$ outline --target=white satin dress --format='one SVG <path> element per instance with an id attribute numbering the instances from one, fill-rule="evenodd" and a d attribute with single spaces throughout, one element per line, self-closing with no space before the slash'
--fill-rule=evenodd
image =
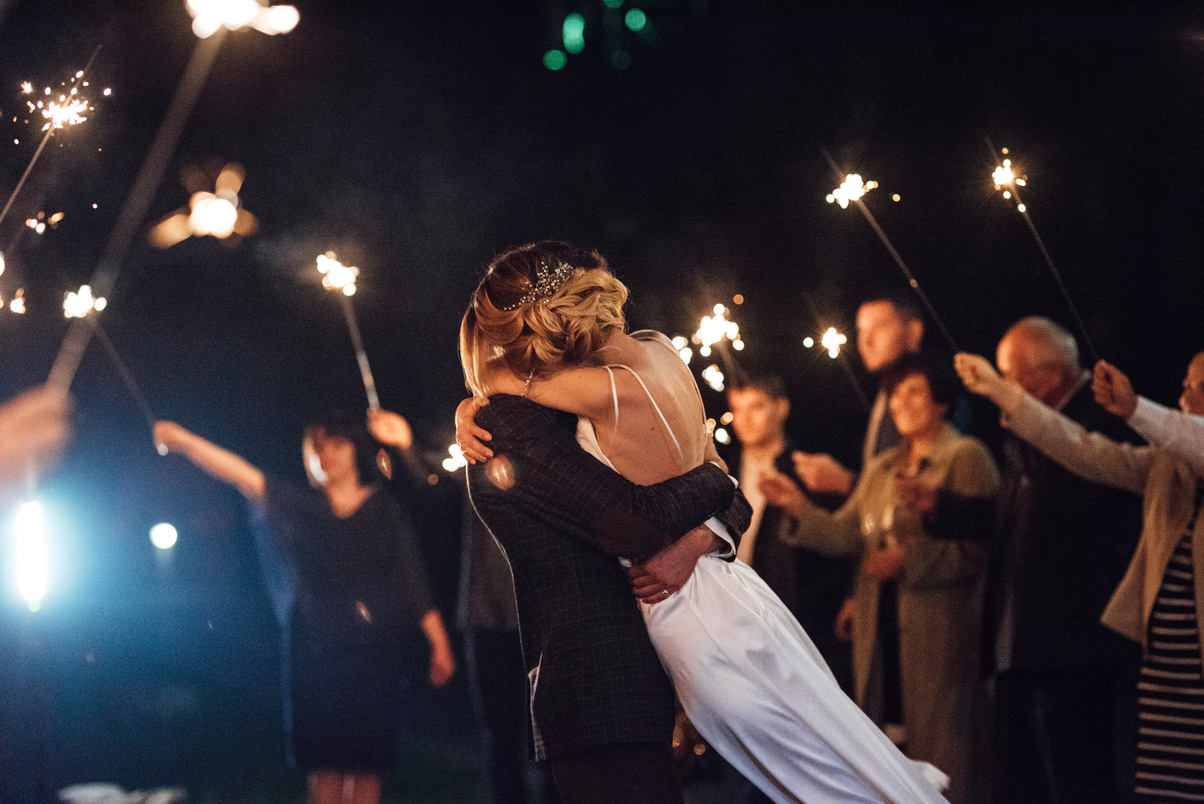
<path id="1" fill-rule="evenodd" d="M 938 791 L 948 780 L 936 767 L 906 758 L 840 688 L 821 655 L 792 614 L 760 577 L 741 560 L 727 561 L 717 552 L 700 559 L 685 586 L 662 602 L 641 606 L 652 642 L 689 719 L 706 741 L 743 775 L 778 804 L 850 804 L 862 802 L 906 804 L 947 801 Z M 577 438 L 583 449 L 614 469 L 600 447 L 591 421 L 580 418 Z M 626 369 L 638 380 L 681 454 L 680 444 L 641 377 L 628 366 L 607 366 L 615 393 L 613 369 Z M 712 520 L 721 538 L 732 541 L 721 524 Z M 619 411 L 615 392 L 616 424 Z"/>

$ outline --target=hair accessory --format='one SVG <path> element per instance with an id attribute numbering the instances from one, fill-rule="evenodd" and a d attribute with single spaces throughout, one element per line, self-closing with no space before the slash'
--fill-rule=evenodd
<path id="1" fill-rule="evenodd" d="M 554 266 L 550 264 L 550 258 L 541 258 L 536 270 L 536 280 L 533 286 L 515 302 L 509 305 L 498 307 L 504 311 L 512 311 L 526 304 L 550 297 L 571 277 L 573 267 L 556 259 Z"/>

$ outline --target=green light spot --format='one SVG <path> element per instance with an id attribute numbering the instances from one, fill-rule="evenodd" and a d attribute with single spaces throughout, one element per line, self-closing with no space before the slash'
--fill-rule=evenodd
<path id="1" fill-rule="evenodd" d="M 644 11 L 637 8 L 632 8 L 625 14 L 625 25 L 632 31 L 637 32 L 643 30 L 647 23 L 647 17 Z"/>
<path id="2" fill-rule="evenodd" d="M 603 0 L 603 4 L 608 8 L 613 9 L 617 9 L 622 7 L 624 0 Z"/>
<path id="3" fill-rule="evenodd" d="M 611 65 L 615 70 L 624 71 L 630 68 L 632 64 L 632 55 L 626 51 L 619 50 L 611 53 L 610 58 Z"/>
<path id="4" fill-rule="evenodd" d="M 573 54 L 581 53 L 585 43 L 584 38 L 585 22 L 583 16 L 576 13 L 567 15 L 562 26 L 562 36 L 565 50 Z"/>
<path id="5" fill-rule="evenodd" d="M 547 51 L 544 55 L 543 62 L 545 67 L 550 70 L 555 71 L 563 69 L 567 63 L 567 56 L 563 51 L 556 49 Z"/>

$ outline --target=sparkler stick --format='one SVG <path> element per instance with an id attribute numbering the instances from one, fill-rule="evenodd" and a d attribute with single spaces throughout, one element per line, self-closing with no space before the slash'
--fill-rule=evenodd
<path id="1" fill-rule="evenodd" d="M 59 106 L 53 103 L 43 113 L 49 120 L 45 129 L 45 134 L 31 159 L 0 213 L 0 224 L 5 218 L 52 135 L 57 129 L 62 128 L 64 122 L 74 125 L 84 119 L 78 116 L 78 112 L 87 108 L 87 101 L 74 101 L 66 106 Z M 84 68 L 76 74 L 73 83 L 82 79 L 100 51 L 102 47 L 98 45 Z M 75 96 L 74 87 L 70 95 Z"/>
<path id="2" fill-rule="evenodd" d="M 1056 266 L 1021 199 L 1017 187 L 1026 185 L 1026 177 L 1017 177 L 1012 168 L 1010 159 L 1004 159 L 996 150 L 988 137 L 986 141 L 993 157 L 999 164 L 992 176 L 997 190 L 1002 190 L 1005 198 L 1014 197 L 1017 208 L 1028 227 L 1045 262 L 1072 314 L 1091 359 L 1092 364 L 1098 362 L 1099 356 L 1077 308 L 1072 299 L 1060 273 Z"/>
<path id="3" fill-rule="evenodd" d="M 67 293 L 63 303 L 64 315 L 69 319 L 84 319 L 89 323 L 101 342 L 131 395 L 152 431 L 157 418 L 128 368 L 119 355 L 114 345 L 100 326 L 96 315 L 106 307 L 106 299 L 102 297 L 94 297 L 90 286 L 84 284 L 79 291 Z"/>
<path id="4" fill-rule="evenodd" d="M 358 268 L 345 266 L 337 260 L 334 252 L 327 252 L 317 258 L 318 271 L 323 275 L 323 285 L 329 290 L 338 290 L 342 305 L 342 309 L 353 344 L 370 408 L 374 410 L 379 409 L 380 405 L 374 380 L 363 344 L 358 324 L 350 298 L 356 291 L 355 280 L 358 275 Z"/>
<path id="5" fill-rule="evenodd" d="M 175 95 L 138 174 L 108 241 L 106 249 L 93 274 L 90 284 L 98 295 L 109 296 L 133 238 L 137 234 L 190 113 L 211 68 L 224 37 L 224 30 L 219 30 L 212 36 L 199 40 L 177 88 Z M 75 321 L 69 329 L 50 372 L 48 384 L 66 391 L 70 386 L 94 329 L 81 321 Z"/>
<path id="6" fill-rule="evenodd" d="M 847 191 L 843 197 L 834 193 L 828 197 L 829 201 L 839 200 L 844 208 L 850 202 L 855 204 L 868 222 L 903 274 L 908 283 L 929 313 L 943 337 L 954 352 L 959 351 L 956 343 L 946 326 L 917 280 L 861 198 L 866 189 L 872 189 L 877 185 L 873 183 L 864 187 L 845 187 L 849 182 L 849 177 L 845 177 L 831 156 L 824 150 L 823 154 L 837 178 L 845 182 L 840 189 Z"/>

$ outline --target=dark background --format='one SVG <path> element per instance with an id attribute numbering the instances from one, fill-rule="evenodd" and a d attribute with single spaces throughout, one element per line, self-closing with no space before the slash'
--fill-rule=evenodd
<path id="1" fill-rule="evenodd" d="M 1198 4 L 1121 7 L 1026 5 L 969 12 L 952 6 L 843 4 L 825 12 L 785 3 L 664 0 L 645 3 L 651 29 L 632 34 L 601 2 L 297 2 L 302 22 L 286 37 L 240 32 L 227 37 L 153 203 L 150 221 L 188 204 L 180 170 L 216 159 L 246 166 L 241 199 L 260 229 L 240 244 L 199 237 L 160 252 L 136 242 L 101 321 L 158 413 L 239 452 L 270 473 L 300 480 L 299 435 L 304 416 L 320 408 L 366 404 L 339 304 L 320 287 L 313 257 L 331 248 L 361 271 L 355 305 L 384 406 L 409 416 L 424 450 L 438 461 L 452 440 L 451 412 L 463 393 L 455 333 L 469 294 L 492 255 L 513 244 L 554 236 L 600 250 L 631 289 L 630 324 L 688 336 L 715 303 L 745 297 L 733 313 L 748 345 L 739 360 L 785 374 L 795 403 L 790 427 L 802 446 L 854 461 L 865 414 L 841 366 L 801 341 L 832 324 L 851 336 L 856 304 L 871 287 L 905 288 L 901 275 L 860 214 L 824 202 L 836 183 L 821 151 L 882 186 L 865 197 L 961 347 L 989 354 L 1009 322 L 1032 312 L 1074 322 L 1020 215 L 993 190 L 988 140 L 1005 147 L 1029 179 L 1024 197 L 1097 347 L 1153 399 L 1174 404 L 1187 359 L 1203 347 L 1204 11 Z M 276 633 L 249 543 L 241 498 L 180 460 L 155 455 L 146 425 L 101 348 L 92 345 L 73 384 L 77 424 L 72 449 L 38 489 L 52 522 L 53 584 L 41 613 L 25 612 L 5 574 L 0 634 L 0 801 L 32 800 L 36 789 L 83 781 L 188 786 L 195 800 L 275 800 L 300 794 L 300 777 L 284 767 L 275 689 Z M 89 279 L 195 42 L 182 1 L 0 0 L 0 194 L 7 198 L 41 137 L 24 112 L 21 80 L 40 88 L 70 77 L 102 45 L 89 73 L 95 109 L 85 124 L 56 133 L 0 230 L 0 299 L 24 287 L 28 314 L 0 311 L 0 397 L 44 380 L 65 332 L 61 296 Z M 406 731 L 407 757 L 388 790 L 400 800 L 472 800 L 480 789 L 478 749 L 463 681 L 430 693 L 417 675 Z M 460 533 L 444 527 L 425 535 L 426 560 L 444 611 L 452 620 Z M 586 16 L 586 48 L 557 73 L 541 65 L 568 11 Z M 182 532 L 169 563 L 154 555 L 146 530 L 166 519 Z M 22 222 L 38 212 L 66 214 L 58 227 L 36 236 Z M 723 396 L 703 389 L 713 414 L 724 412 Z M 627 70 L 611 66 L 615 50 L 630 55 Z M 869 385 L 852 351 L 847 364 Z"/>

